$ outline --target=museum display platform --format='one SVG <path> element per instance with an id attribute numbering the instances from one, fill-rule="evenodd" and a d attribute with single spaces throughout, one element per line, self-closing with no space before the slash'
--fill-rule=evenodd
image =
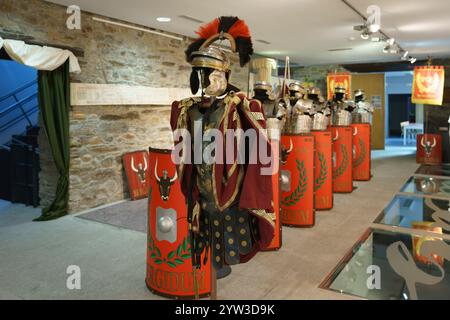
<path id="1" fill-rule="evenodd" d="M 449 173 L 450 165 L 427 166 L 423 165 L 416 171 L 416 175 L 410 178 L 400 191 L 377 217 L 371 227 L 366 231 L 321 284 L 320 287 L 347 295 L 351 295 L 364 299 L 401 300 L 418 299 L 422 300 L 437 299 L 447 299 L 450 295 L 450 264 L 448 260 L 450 256 L 450 192 L 447 192 L 446 187 L 450 181 L 447 177 Z M 428 177 L 425 173 L 433 174 Z"/>

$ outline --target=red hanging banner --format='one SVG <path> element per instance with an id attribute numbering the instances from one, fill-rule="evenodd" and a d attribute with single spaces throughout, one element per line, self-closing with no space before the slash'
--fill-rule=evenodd
<path id="1" fill-rule="evenodd" d="M 194 280 L 188 231 L 187 210 L 185 198 L 181 191 L 181 187 L 176 170 L 171 158 L 171 150 L 150 149 L 149 160 L 149 166 L 151 173 L 150 181 L 148 215 L 147 273 L 146 278 L 147 287 L 153 292 L 160 295 L 173 298 L 191 298 L 195 297 Z M 198 282 L 199 296 L 205 296 L 210 293 L 210 258 L 208 263 L 195 273 Z"/>
<path id="2" fill-rule="evenodd" d="M 313 131 L 312 133 L 315 138 L 315 165 L 316 163 L 315 172 L 315 208 L 318 210 L 329 210 L 333 208 L 332 171 L 332 139 L 330 131 Z"/>
<path id="3" fill-rule="evenodd" d="M 353 180 L 358 181 L 369 181 L 371 178 L 371 124 L 352 124 L 353 130 Z"/>
<path id="4" fill-rule="evenodd" d="M 412 103 L 418 104 L 435 105 L 442 105 L 443 101 L 444 91 L 445 74 L 445 70 L 443 66 L 426 66 L 422 67 L 415 67 L 414 71 L 414 75 L 412 91 Z"/>
<path id="5" fill-rule="evenodd" d="M 132 200 L 136 200 L 145 198 L 148 196 L 149 184 L 149 180 L 150 174 L 148 164 L 148 151 L 136 151 L 138 152 L 128 153 L 123 156 L 123 163 L 128 183 L 129 190 L 130 194 Z"/>
<path id="6" fill-rule="evenodd" d="M 351 97 L 351 74 L 347 73 L 331 73 L 333 74 L 328 74 L 327 79 L 327 94 L 328 100 L 332 99 L 334 95 L 334 89 L 339 86 L 345 88 L 347 97 Z"/>
<path id="7" fill-rule="evenodd" d="M 282 216 L 282 221 L 283 225 L 298 227 L 311 227 L 315 225 L 314 190 L 314 162 L 315 158 L 314 153 L 315 144 L 313 135 L 283 135 L 281 139 L 282 164 L 281 168 Z"/>

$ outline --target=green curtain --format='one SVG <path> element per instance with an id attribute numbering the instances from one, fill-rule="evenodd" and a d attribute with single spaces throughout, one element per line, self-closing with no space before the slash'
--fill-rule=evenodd
<path id="1" fill-rule="evenodd" d="M 68 213 L 69 170 L 70 155 L 69 124 L 70 92 L 69 65 L 68 60 L 64 65 L 53 71 L 39 71 L 38 77 L 39 89 L 39 101 L 42 118 L 49 142 L 56 167 L 59 173 L 59 177 L 54 202 L 48 207 L 43 209 L 41 216 L 34 221 L 46 221 L 55 219 L 64 216 Z"/>

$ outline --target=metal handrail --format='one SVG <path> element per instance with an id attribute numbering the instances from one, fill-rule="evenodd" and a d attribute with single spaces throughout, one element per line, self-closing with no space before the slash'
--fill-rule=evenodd
<path id="1" fill-rule="evenodd" d="M 7 114 L 11 111 L 15 110 L 18 106 L 21 107 L 22 105 L 23 104 L 38 96 L 38 93 L 35 93 L 21 100 L 16 102 L 12 105 L 7 108 L 6 108 L 0 112 L 0 118 Z"/>
<path id="2" fill-rule="evenodd" d="M 35 84 L 37 84 L 37 80 L 34 80 L 30 82 L 21 87 L 6 95 L 0 98 L 0 102 L 2 102 L 7 99 L 30 87 Z"/>
<path id="3" fill-rule="evenodd" d="M 6 145 L 0 145 L 0 149 L 4 149 L 8 151 L 11 151 L 11 148 Z"/>
<path id="4" fill-rule="evenodd" d="M 20 115 L 20 116 L 15 118 L 1 127 L 0 128 L 0 134 L 21 121 L 22 120 L 29 117 L 30 116 L 39 110 L 39 108 L 40 107 L 36 106 L 31 109 L 25 112 L 25 115 Z"/>

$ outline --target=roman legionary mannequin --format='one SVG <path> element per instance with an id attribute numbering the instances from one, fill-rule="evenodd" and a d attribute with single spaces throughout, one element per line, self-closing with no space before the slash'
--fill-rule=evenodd
<path id="1" fill-rule="evenodd" d="M 261 103 L 256 100 L 249 100 L 228 83 L 230 72 L 230 61 L 225 52 L 212 44 L 217 40 L 230 40 L 232 52 L 239 52 L 241 67 L 248 62 L 253 51 L 249 31 L 245 22 L 235 17 L 220 17 L 197 31 L 200 38 L 190 45 L 186 52 L 187 60 L 192 66 L 191 87 L 193 94 L 201 88 L 201 97 L 194 97 L 172 103 L 171 124 L 173 131 L 184 129 L 190 133 L 192 138 L 191 145 L 182 149 L 182 162 L 177 166 L 183 192 L 188 202 L 188 213 L 191 230 L 191 250 L 194 267 L 200 267 L 202 253 L 205 261 L 211 248 L 213 266 L 218 269 L 225 265 L 232 265 L 246 262 L 260 250 L 270 244 L 274 234 L 271 174 L 263 175 L 261 169 L 267 169 L 270 165 L 262 165 L 258 155 L 258 147 L 264 144 L 270 156 L 271 149 L 266 134 L 266 123 Z M 246 156 L 245 163 L 239 162 L 237 152 L 241 145 L 234 136 L 231 140 L 231 154 L 229 154 L 229 129 L 234 131 L 252 129 L 261 134 L 253 144 L 245 144 Z M 210 129 L 217 129 L 223 136 L 223 146 L 219 144 L 215 148 L 223 148 L 223 153 L 215 149 L 208 160 L 203 156 L 211 143 L 204 140 Z M 254 155 L 257 159 L 256 163 L 248 162 Z M 201 145 L 200 151 L 196 149 L 196 145 Z M 190 148 L 193 155 L 187 153 Z"/>
<path id="2" fill-rule="evenodd" d="M 354 108 L 345 100 L 346 94 L 346 89 L 342 87 L 335 87 L 333 99 L 329 101 L 328 105 L 331 110 L 332 116 L 332 125 L 339 126 L 346 126 L 351 125 L 351 119 L 352 121 L 351 112 Z"/>
<path id="3" fill-rule="evenodd" d="M 354 92 L 354 110 L 352 111 L 352 115 L 353 123 L 371 123 L 372 121 L 372 114 L 374 110 L 373 106 L 365 100 L 365 92 L 361 89 L 359 89 Z"/>
<path id="4" fill-rule="evenodd" d="M 303 99 L 307 92 L 303 87 L 300 82 L 296 81 L 294 82 L 289 84 L 289 94 L 290 98 L 289 98 L 291 106 L 295 106 L 296 103 L 301 99 Z"/>
<path id="5" fill-rule="evenodd" d="M 276 114 L 275 105 L 275 101 L 274 96 L 272 90 L 272 86 L 268 83 L 263 81 L 261 82 L 256 82 L 254 85 L 254 95 L 253 99 L 260 101 L 263 106 L 264 112 L 266 116 L 275 116 Z"/>
<path id="6" fill-rule="evenodd" d="M 318 101 L 318 97 L 317 95 L 316 100 L 310 99 L 310 93 L 306 96 L 302 95 L 302 98 L 297 101 L 293 106 L 292 111 L 292 120 L 291 124 L 290 133 L 298 134 L 299 133 L 309 133 L 312 128 L 312 120 L 316 112 L 315 104 L 320 101 Z"/>
<path id="7" fill-rule="evenodd" d="M 326 130 L 329 123 L 329 119 L 331 112 L 327 105 L 325 100 L 321 94 L 321 90 L 315 86 L 308 91 L 308 99 L 312 101 L 314 110 L 313 121 L 313 130 L 319 130 L 321 131 Z"/>

